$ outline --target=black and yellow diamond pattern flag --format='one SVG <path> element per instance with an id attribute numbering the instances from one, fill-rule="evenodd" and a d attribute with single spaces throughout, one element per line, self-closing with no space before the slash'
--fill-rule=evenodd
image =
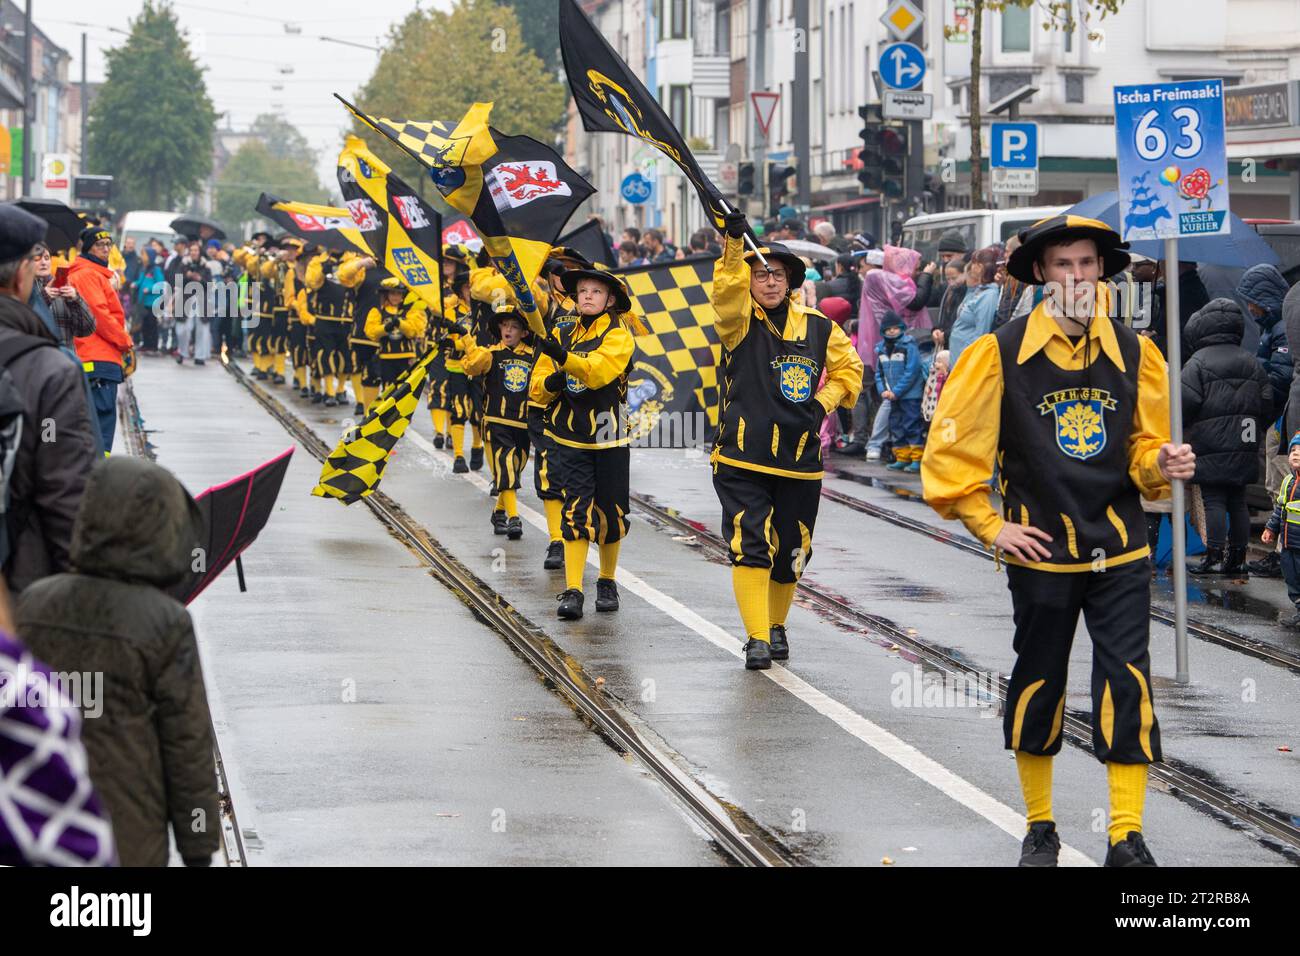
<path id="1" fill-rule="evenodd" d="M 428 377 L 428 366 L 438 352 L 431 350 L 378 398 L 367 415 L 360 424 L 348 430 L 323 465 L 319 482 L 312 492 L 315 496 L 335 498 L 349 505 L 376 491 L 393 449 L 410 424 Z"/>

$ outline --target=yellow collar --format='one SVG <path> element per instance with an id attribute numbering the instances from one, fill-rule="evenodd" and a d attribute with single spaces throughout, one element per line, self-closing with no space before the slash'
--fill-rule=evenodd
<path id="1" fill-rule="evenodd" d="M 786 299 L 787 309 L 787 316 L 781 339 L 788 341 L 800 341 L 806 338 L 807 330 L 807 318 L 809 314 L 819 314 L 797 302 L 791 296 Z M 767 318 L 766 310 L 759 304 L 757 300 L 753 299 L 753 307 L 756 314 L 762 317 L 763 321 L 768 322 L 770 328 L 775 332 L 775 327 L 771 325 Z"/>
<path id="2" fill-rule="evenodd" d="M 1049 302 L 1045 299 L 1026 317 L 1027 327 L 1017 359 L 1017 364 L 1023 364 L 1041 350 L 1054 338 L 1059 338 L 1068 348 L 1073 349 L 1073 344 L 1057 322 L 1048 312 Z M 1091 340 L 1099 344 L 1102 352 L 1108 357 L 1120 372 L 1127 371 L 1112 322 L 1107 313 L 1105 298 L 1099 294 L 1095 317 L 1089 327 L 1088 335 Z"/>

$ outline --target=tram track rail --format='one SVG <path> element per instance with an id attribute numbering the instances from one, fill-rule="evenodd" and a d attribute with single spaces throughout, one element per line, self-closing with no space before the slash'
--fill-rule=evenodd
<path id="1" fill-rule="evenodd" d="M 1300 828 L 1289 814 L 1263 805 L 1232 792 L 1199 768 L 1166 757 L 1163 762 L 1150 765 L 1150 775 L 1170 794 L 1226 825 L 1246 829 L 1261 845 L 1300 865 Z M 948 675 L 965 676 L 979 666 L 963 660 L 888 619 L 861 609 L 803 579 L 797 585 L 797 594 L 817 612 L 854 630 L 865 629 L 910 652 L 931 667 Z M 696 521 L 646 495 L 631 492 L 631 503 L 659 522 L 688 535 L 720 560 L 729 560 L 729 548 L 722 538 Z M 1092 754 L 1090 715 L 1076 710 L 1066 710 L 1061 731 L 1065 741 L 1087 753 Z M 999 673 L 992 687 L 1000 704 L 1007 704 L 1007 678 Z"/>
<path id="2" fill-rule="evenodd" d="M 228 777 L 215 725 L 211 725 L 211 715 L 209 711 L 218 789 L 218 801 L 220 848 L 226 867 L 244 867 L 247 863 L 247 855 L 235 808 Z M 122 433 L 130 455 L 156 462 L 156 456 L 148 440 L 132 383 L 128 377 L 121 392 L 122 399 L 119 405 L 119 420 L 122 426 Z"/>
<path id="3" fill-rule="evenodd" d="M 935 527 L 927 523 L 849 494 L 823 487 L 821 497 L 860 513 L 875 518 L 988 561 L 994 561 L 993 554 L 977 543 Z M 1187 623 L 1188 634 L 1208 643 L 1214 644 L 1300 674 L 1300 655 L 1219 626 L 1200 621 L 1189 616 Z M 1170 627 L 1174 626 L 1174 614 L 1152 605 L 1149 612 L 1151 619 Z"/>
<path id="4" fill-rule="evenodd" d="M 725 855 L 742 866 L 767 867 L 798 865 L 798 856 L 738 807 L 723 802 L 692 778 L 668 753 L 636 727 L 634 718 L 613 698 L 603 692 L 578 663 L 538 627 L 478 577 L 387 495 L 378 491 L 362 499 L 375 516 L 428 567 L 433 577 L 466 604 L 480 621 L 497 633 L 616 751 L 633 756 L 658 781 Z M 266 390 L 257 385 L 238 365 L 223 358 L 224 366 L 249 393 L 312 456 L 324 463 L 331 449 L 313 430 Z"/>

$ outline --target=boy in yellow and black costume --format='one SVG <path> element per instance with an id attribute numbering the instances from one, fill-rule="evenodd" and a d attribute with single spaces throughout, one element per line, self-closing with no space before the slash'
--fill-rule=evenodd
<path id="1" fill-rule="evenodd" d="M 714 486 L 723 510 L 722 534 L 730 544 L 734 589 L 746 635 L 746 669 L 767 669 L 790 655 L 785 623 L 799 577 L 810 559 L 823 475 L 819 430 L 824 417 L 837 407 L 852 408 L 862 387 L 863 365 L 847 335 L 830 319 L 802 304 L 795 294 L 803 284 L 805 267 L 801 259 L 778 243 L 761 250 L 766 266 L 743 244 L 747 221 L 741 212 L 727 215 L 724 251 L 714 270 L 713 300 L 723 365 L 720 425 L 711 458 Z"/>
<path id="2" fill-rule="evenodd" d="M 598 270 L 572 269 L 562 274 L 563 289 L 576 300 L 578 316 L 574 324 L 555 327 L 551 336 L 539 340 L 529 396 L 544 408 L 544 433 L 553 443 L 547 456 L 552 485 L 560 490 L 566 588 L 559 596 L 558 617 L 569 620 L 583 617 L 583 575 L 590 543 L 596 541 L 600 554 L 596 611 L 616 611 L 620 605 L 615 577 L 620 542 L 628 531 L 630 442 L 625 415 L 627 377 L 636 344 L 622 317 L 631 311 L 631 299 L 620 278 Z"/>
<path id="3" fill-rule="evenodd" d="M 380 282 L 379 303 L 370 309 L 365 322 L 365 333 L 372 342 L 377 344 L 377 375 L 380 386 L 386 389 L 410 368 L 422 350 L 427 323 L 425 309 L 419 304 L 407 307 L 406 301 L 408 289 L 397 277 L 387 276 Z"/>
<path id="4" fill-rule="evenodd" d="M 279 298 L 275 280 L 276 272 L 275 245 L 269 233 L 256 231 L 250 238 L 249 244 L 232 252 L 232 258 L 248 276 L 248 296 L 256 308 L 253 324 L 249 327 L 245 343 L 253 364 L 252 376 L 259 380 L 273 380 L 275 384 L 282 384 L 284 380 L 283 358 L 276 375 L 273 363 L 273 324 Z"/>
<path id="5" fill-rule="evenodd" d="M 1149 651 L 1150 577 L 1142 498 L 1166 497 L 1170 480 L 1192 478 L 1196 463 L 1189 445 L 1170 445 L 1168 369 L 1153 342 L 1110 318 L 1104 279 L 1121 271 L 1130 260 L 1119 234 L 1098 220 L 1056 215 L 1025 229 L 1007 271 L 1023 283 L 1046 286 L 1045 298 L 1024 321 L 1013 322 L 972 342 L 946 382 L 934 419 L 949 426 L 931 435 L 921 463 L 925 498 L 941 516 L 960 519 L 985 545 L 1004 552 L 1014 612 L 1016 660 L 1009 684 L 1004 720 L 1004 745 L 1014 752 L 1027 808 L 1028 831 L 1022 847 L 1021 866 L 1056 866 L 1060 845 L 1052 814 L 1052 759 L 1061 749 L 1069 654 L 1081 612 L 1092 640 L 1093 750 L 1107 768 L 1110 791 L 1108 866 L 1155 866 L 1141 833 L 1148 764 L 1161 759 L 1160 734 L 1153 707 Z M 995 463 L 1001 500 L 1001 514 L 989 502 Z"/>
<path id="6" fill-rule="evenodd" d="M 263 276 L 277 284 L 278 292 L 277 308 L 273 321 L 279 316 L 283 316 L 284 340 L 288 356 L 293 366 L 294 382 L 302 399 L 310 396 L 310 353 L 307 333 L 308 327 L 302 322 L 298 307 L 299 294 L 305 277 L 307 244 L 298 237 L 287 235 L 280 239 L 280 252 L 275 263 L 263 264 Z"/>
<path id="7" fill-rule="evenodd" d="M 439 352 L 428 365 L 428 407 L 430 411 L 434 434 L 433 445 L 440 449 L 451 440 L 450 425 L 450 411 L 445 387 L 448 375 L 445 351 L 439 348 L 437 340 L 445 330 L 437 331 L 435 327 L 445 322 L 445 315 L 435 318 L 431 315 L 428 324 L 429 347 Z M 468 280 L 467 252 L 464 245 L 443 245 L 441 263 L 444 312 L 458 300 L 456 288 Z M 463 304 L 464 310 L 468 313 L 468 299 Z"/>
<path id="8" fill-rule="evenodd" d="M 364 279 L 367 265 L 374 261 L 351 254 L 344 255 L 334 251 L 322 250 L 307 266 L 303 288 L 298 295 L 298 310 L 300 321 L 310 329 L 313 341 L 312 364 L 319 384 L 312 403 L 331 407 L 346 402 L 345 378 L 350 364 L 348 346 L 353 327 L 356 302 L 356 289 Z"/>
<path id="9" fill-rule="evenodd" d="M 497 496 L 491 519 L 494 533 L 507 535 L 510 541 L 522 538 L 523 528 L 518 512 L 517 497 L 521 476 L 529 457 L 529 438 L 526 409 L 534 355 L 532 345 L 524 343 L 528 332 L 528 321 L 510 304 L 504 301 L 495 307 L 494 316 L 500 331 L 500 340 L 488 346 L 477 343 L 471 335 L 458 336 L 457 343 L 463 354 L 461 364 L 466 374 L 483 380 L 485 396 L 484 405 L 485 442 L 487 458 L 493 478 L 491 493 Z"/>
<path id="10" fill-rule="evenodd" d="M 379 374 L 378 345 L 367 335 L 366 326 L 370 314 L 379 304 L 382 284 L 389 276 L 377 266 L 377 261 L 372 257 L 363 257 L 366 270 L 362 280 L 355 290 L 355 304 L 352 329 L 349 338 L 348 372 L 355 402 L 354 415 L 359 420 L 367 413 L 378 395 L 380 382 Z"/>
<path id="11" fill-rule="evenodd" d="M 436 319 L 431 316 L 428 325 L 429 346 L 439 351 L 434 363 L 440 365 L 440 381 L 435 392 L 431 387 L 428 402 L 436 433 L 440 427 L 447 427 L 446 443 L 453 456 L 453 473 L 466 473 L 470 470 L 464 455 L 464 435 L 473 410 L 471 383 L 461 363 L 462 354 L 457 345 L 456 336 L 472 332 L 473 304 L 469 296 L 469 270 L 458 270 L 450 282 L 451 295 L 444 294 L 444 313 Z"/>
<path id="12" fill-rule="evenodd" d="M 533 480 L 535 494 L 543 503 L 548 529 L 548 544 L 543 566 L 547 571 L 564 568 L 564 549 L 562 531 L 562 496 L 559 488 L 554 482 L 550 462 L 550 451 L 555 443 L 546 436 L 544 423 L 546 406 L 529 399 L 527 413 L 529 437 L 533 455 Z M 563 274 L 568 268 L 591 269 L 593 265 L 581 254 L 565 247 L 553 247 L 541 275 L 549 285 L 551 295 L 544 316 L 544 326 L 548 335 L 554 335 L 557 328 L 563 328 L 577 321 L 576 304 L 563 287 Z"/>

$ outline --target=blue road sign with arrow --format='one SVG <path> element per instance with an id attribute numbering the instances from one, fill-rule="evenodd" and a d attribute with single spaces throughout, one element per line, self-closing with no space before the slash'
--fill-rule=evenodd
<path id="1" fill-rule="evenodd" d="M 1032 122 L 994 122 L 991 129 L 990 168 L 1036 169 L 1038 165 L 1038 125 Z"/>
<path id="2" fill-rule="evenodd" d="M 926 69 L 924 54 L 920 48 L 913 43 L 892 43 L 882 49 L 878 62 L 878 71 L 883 83 L 890 88 L 904 90 L 913 89 L 920 85 L 925 75 Z"/>

